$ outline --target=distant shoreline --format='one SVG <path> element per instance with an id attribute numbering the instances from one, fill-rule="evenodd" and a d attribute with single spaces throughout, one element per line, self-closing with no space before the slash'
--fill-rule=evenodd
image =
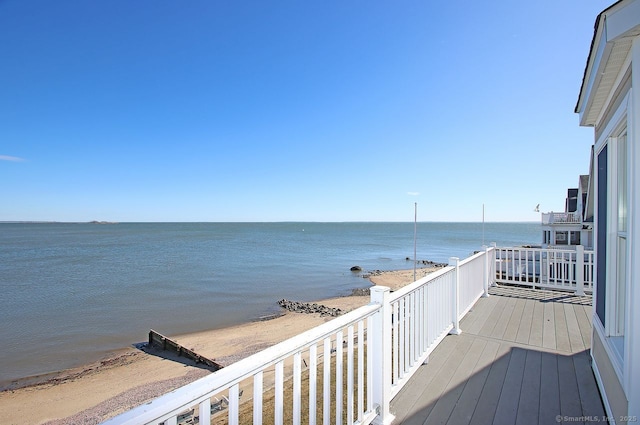
<path id="1" fill-rule="evenodd" d="M 0 221 L 0 224 L 119 224 L 119 222 L 109 221 L 103 221 L 93 220 L 91 221 L 81 222 L 69 221 L 71 222 L 63 221 Z"/>
<path id="2" fill-rule="evenodd" d="M 364 221 L 296 221 L 284 220 L 282 221 L 123 221 L 111 222 L 107 221 L 107 223 L 129 224 L 228 224 L 301 224 L 309 223 L 318 224 L 360 224 L 358 223 L 367 224 L 369 223 L 378 224 L 392 223 L 397 224 L 413 224 L 413 221 L 392 221 L 384 220 L 378 221 L 374 220 Z M 0 220 L 0 224 L 90 224 L 96 221 L 66 221 L 44 220 Z M 482 224 L 482 221 L 420 221 L 419 219 L 418 224 Z M 539 224 L 539 220 L 530 220 L 528 221 L 485 221 L 484 224 Z"/>

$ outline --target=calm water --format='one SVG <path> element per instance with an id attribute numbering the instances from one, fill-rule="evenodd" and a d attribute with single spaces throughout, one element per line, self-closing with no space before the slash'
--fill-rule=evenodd
<path id="1" fill-rule="evenodd" d="M 405 258 L 413 256 L 414 223 L 123 223 L 110 225 L 57 223 L 29 224 L 0 223 L 0 365 L 0 381 L 63 369 L 99 359 L 106 353 L 144 340 L 150 328 L 169 335 L 230 326 L 278 311 L 276 301 L 282 298 L 306 301 L 349 294 L 354 287 L 368 287 L 368 281 L 348 270 L 356 264 L 366 270 L 411 269 L 413 264 Z M 418 223 L 418 258 L 446 263 L 451 256 L 466 257 L 482 245 L 483 228 L 481 223 Z M 541 236 L 539 223 L 486 223 L 484 227 L 485 242 L 506 246 L 539 243 Z"/>

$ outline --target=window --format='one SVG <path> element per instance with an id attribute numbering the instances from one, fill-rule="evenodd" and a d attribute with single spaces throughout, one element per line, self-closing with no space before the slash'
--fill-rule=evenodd
<path id="1" fill-rule="evenodd" d="M 559 245 L 567 245 L 568 241 L 568 232 L 566 231 L 560 231 L 556 232 L 556 244 Z"/>
<path id="2" fill-rule="evenodd" d="M 628 212 L 627 207 L 628 203 L 627 178 L 628 174 L 627 169 L 627 135 L 625 130 L 617 139 L 617 189 L 616 210 L 617 208 L 616 257 L 615 284 L 613 288 L 615 292 L 614 296 L 615 300 L 614 327 L 610 331 L 610 335 L 615 336 L 620 336 L 624 335 L 625 306 L 626 298 L 626 288 L 627 240 L 627 228 Z"/>
<path id="3" fill-rule="evenodd" d="M 580 243 L 580 232 L 578 231 L 573 231 L 571 232 L 570 233 L 570 245 L 579 245 Z"/>
<path id="4" fill-rule="evenodd" d="M 607 270 L 606 264 L 607 256 L 607 220 L 608 168 L 608 147 L 606 144 L 597 156 L 597 178 L 596 182 L 597 186 L 597 236 L 596 259 L 597 264 L 596 287 L 596 303 L 595 307 L 596 313 L 603 325 L 606 326 L 606 318 Z"/>
<path id="5" fill-rule="evenodd" d="M 597 246 L 596 253 L 597 269 L 596 313 L 603 325 L 606 335 L 612 347 L 617 351 L 620 361 L 624 361 L 624 344 L 628 275 L 627 270 L 629 249 L 627 240 L 628 222 L 629 177 L 627 132 L 624 126 L 618 131 L 613 133 L 615 137 L 610 137 L 598 155 L 597 195 Z"/>

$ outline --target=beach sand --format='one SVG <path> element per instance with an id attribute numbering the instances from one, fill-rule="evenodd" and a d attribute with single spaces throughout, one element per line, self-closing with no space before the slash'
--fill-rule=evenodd
<path id="1" fill-rule="evenodd" d="M 171 356 L 157 350 L 144 351 L 131 348 L 120 351 L 101 361 L 48 376 L 34 383 L 33 379 L 18 382 L 16 388 L 0 392 L 0 417 L 3 424 L 96 424 L 206 375 L 211 372 L 181 358 Z M 227 365 L 328 321 L 332 317 L 322 317 L 318 314 L 306 314 L 287 312 L 281 316 L 265 321 L 252 322 L 228 328 L 170 337 L 182 345 L 223 365 Z M 375 285 L 389 286 L 394 291 L 413 281 L 413 270 L 403 270 L 374 273 L 368 279 Z M 325 306 L 350 311 L 368 303 L 370 296 L 354 295 L 317 301 Z M 438 268 L 420 268 L 417 272 L 418 279 Z M 363 287 L 368 285 L 365 279 Z"/>

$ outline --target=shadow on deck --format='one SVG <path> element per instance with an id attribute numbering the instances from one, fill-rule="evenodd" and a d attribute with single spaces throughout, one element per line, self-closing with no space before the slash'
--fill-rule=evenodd
<path id="1" fill-rule="evenodd" d="M 577 423 L 602 422 L 605 413 L 590 364 L 591 298 L 556 292 L 499 286 L 491 289 L 489 298 L 481 298 L 461 323 L 462 335 L 447 337 L 391 403 L 391 411 L 396 417 L 394 424 L 550 424 L 566 422 Z"/>

